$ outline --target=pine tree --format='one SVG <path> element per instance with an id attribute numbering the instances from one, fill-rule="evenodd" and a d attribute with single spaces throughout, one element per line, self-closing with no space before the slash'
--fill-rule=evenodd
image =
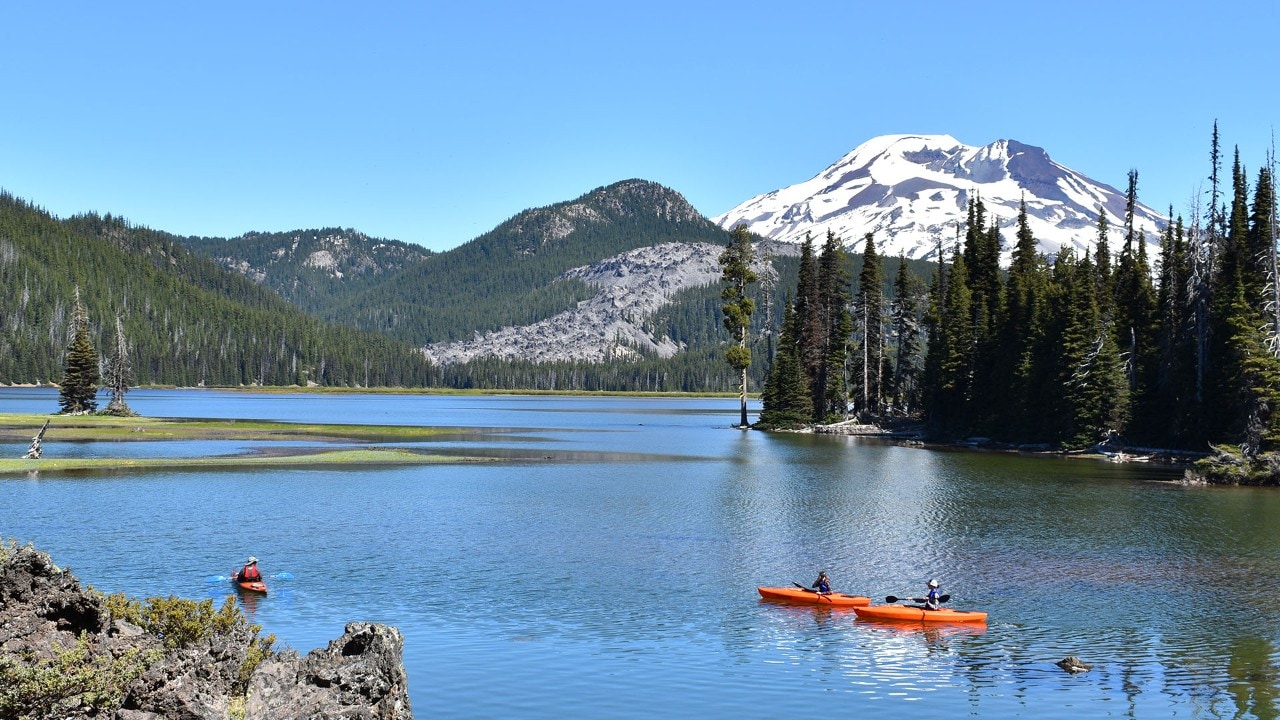
<path id="1" fill-rule="evenodd" d="M 814 254 L 812 236 L 808 232 L 802 242 L 791 330 L 795 339 L 795 356 L 805 377 L 811 393 L 811 402 L 816 413 L 821 411 L 821 406 L 813 402 L 820 394 L 825 394 L 825 386 L 819 386 L 825 365 L 827 336 L 822 319 L 823 305 L 821 296 L 822 292 L 818 266 Z"/>
<path id="2" fill-rule="evenodd" d="M 1160 272 L 1157 301 L 1158 317 L 1157 360 L 1152 392 L 1147 397 L 1142 425 L 1154 442 L 1175 446 L 1190 442 L 1194 411 L 1195 387 L 1195 351 L 1192 297 L 1192 260 L 1188 252 L 1183 219 L 1179 217 L 1167 226 L 1162 236 Z M 1174 218 L 1171 207 L 1169 217 Z"/>
<path id="3" fill-rule="evenodd" d="M 751 352 L 748 341 L 748 333 L 754 308 L 754 301 L 748 294 L 749 286 L 758 280 L 752 268 L 753 255 L 750 234 L 745 224 L 740 224 L 731 231 L 730 244 L 722 253 L 719 259 L 722 270 L 722 281 L 725 285 L 722 291 L 724 325 L 731 335 L 733 343 L 726 352 L 726 361 L 740 376 L 740 427 L 749 428 L 747 414 L 748 370 L 751 364 Z"/>
<path id="4" fill-rule="evenodd" d="M 835 234 L 828 230 L 819 262 L 817 285 L 818 304 L 816 311 L 818 322 L 816 333 L 821 346 L 821 359 L 812 385 L 815 420 L 822 423 L 844 414 L 847 403 L 847 394 L 845 381 L 846 345 L 851 329 L 848 307 L 849 301 L 847 259 Z"/>
<path id="5" fill-rule="evenodd" d="M 1135 407 L 1143 403 L 1155 373 L 1156 357 L 1155 321 L 1157 312 L 1155 290 L 1151 282 L 1151 273 L 1145 250 L 1145 240 L 1135 225 L 1134 219 L 1137 203 L 1137 171 L 1132 169 L 1129 173 L 1125 219 L 1125 238 L 1116 268 L 1114 279 L 1114 321 L 1112 325 L 1117 346 L 1121 349 L 1128 385 L 1130 402 Z"/>
<path id="6" fill-rule="evenodd" d="M 1102 317 L 1096 297 L 1098 274 L 1087 255 L 1075 268 L 1070 282 L 1066 322 L 1062 337 L 1061 382 L 1068 405 L 1066 432 L 1060 439 L 1069 447 L 1086 447 L 1106 439 L 1122 428 L 1127 419 L 1127 382 L 1113 336 Z"/>
<path id="7" fill-rule="evenodd" d="M 858 288 L 855 300 L 855 323 L 858 346 L 854 362 L 853 382 L 857 389 L 859 413 L 872 417 L 880 417 L 883 413 L 883 393 L 881 371 L 884 361 L 883 331 L 884 321 L 884 281 L 882 261 L 875 248 L 873 234 L 866 233 L 863 254 L 863 265 L 859 275 Z"/>
<path id="8" fill-rule="evenodd" d="M 784 310 L 783 330 L 779 339 L 778 350 L 774 357 L 762 394 L 762 408 L 757 426 L 762 429 L 795 429 L 811 425 L 814 414 L 810 388 L 796 355 L 794 307 L 788 304 Z"/>
<path id="9" fill-rule="evenodd" d="M 89 319 L 80 297 L 80 291 L 78 285 L 75 290 L 69 334 L 70 338 L 65 357 L 63 378 L 59 395 L 59 412 L 65 414 L 79 414 L 92 412 L 97 409 L 96 395 L 99 378 L 98 355 L 90 337 Z"/>
<path id="10" fill-rule="evenodd" d="M 900 254 L 894 284 L 894 297 L 890 311 L 895 343 L 894 363 L 889 392 L 891 414 L 909 415 L 915 411 L 920 402 L 920 375 L 922 370 L 920 313 L 919 306 L 919 281 L 909 273 L 905 256 Z"/>
<path id="11" fill-rule="evenodd" d="M 1047 272 L 1029 225 L 1024 198 L 1020 204 L 1015 244 L 1003 294 L 1004 301 L 999 318 L 997 341 L 991 360 L 994 377 L 1003 379 L 1007 391 L 994 395 L 990 401 L 1002 433 L 1009 433 L 1011 427 L 1026 433 L 1034 424 L 1032 415 L 1037 394 L 1032 391 L 1034 348 L 1043 329 L 1041 325 Z"/>
<path id="12" fill-rule="evenodd" d="M 970 421 L 975 340 L 972 319 L 972 298 L 967 278 L 967 269 L 964 257 L 957 247 L 950 270 L 940 269 L 935 286 L 939 290 L 934 298 L 929 321 L 929 344 L 926 366 L 929 411 L 928 422 L 935 432 L 951 436 L 967 434 L 971 429 Z"/>
<path id="13" fill-rule="evenodd" d="M 1113 279 L 1109 241 L 1109 225 L 1104 206 L 1099 206 L 1099 214 L 1093 258 L 1093 264 L 1095 268 L 1095 298 L 1103 317 L 1109 317 L 1112 309 Z"/>

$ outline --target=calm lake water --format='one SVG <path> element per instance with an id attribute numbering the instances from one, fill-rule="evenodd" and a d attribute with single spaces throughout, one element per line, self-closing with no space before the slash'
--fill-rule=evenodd
<path id="1" fill-rule="evenodd" d="M 260 558 L 272 592 L 245 609 L 282 643 L 304 652 L 324 645 L 354 619 L 391 623 L 403 631 L 413 710 L 418 717 L 591 718 L 827 716 L 890 719 L 921 711 L 944 717 L 1276 718 L 1280 709 L 1280 491 L 1180 486 L 1160 467 L 907 448 L 865 439 L 736 431 L 735 400 L 264 394 L 138 390 L 127 398 L 144 415 L 455 426 L 484 432 L 421 445 L 512 459 L 506 463 L 365 470 L 291 470 L 123 474 L 0 478 L 0 537 L 32 542 L 100 590 L 143 596 L 224 597 L 227 573 L 251 553 Z M 811 582 L 820 568 L 830 573 L 836 590 L 873 596 L 922 594 L 927 578 L 938 577 L 953 606 L 989 611 L 986 628 L 897 626 L 859 622 L 851 612 L 763 602 L 755 587 Z M 45 456 L 226 454 L 252 448 L 255 443 L 69 444 L 49 433 Z M 0 388 L 0 412 L 50 412 L 57 408 L 55 391 Z M 1053 664 L 1071 654 L 1095 664 L 1090 673 L 1068 675 Z M 26 443 L 0 445 L 0 452 L 21 455 Z"/>

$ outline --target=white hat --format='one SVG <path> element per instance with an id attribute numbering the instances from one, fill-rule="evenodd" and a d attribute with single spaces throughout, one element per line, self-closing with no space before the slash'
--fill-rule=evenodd
<path id="1" fill-rule="evenodd" d="M 939 581 L 936 579 L 930 579 L 928 582 L 928 586 L 931 588 L 937 588 L 939 585 Z"/>
<path id="2" fill-rule="evenodd" d="M 258 561 L 256 557 L 252 556 L 250 556 L 247 560 L 247 564 L 252 565 L 257 563 Z"/>

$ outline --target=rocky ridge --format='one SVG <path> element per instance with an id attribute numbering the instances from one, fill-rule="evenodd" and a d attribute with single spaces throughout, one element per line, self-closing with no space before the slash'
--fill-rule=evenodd
<path id="1" fill-rule="evenodd" d="M 571 309 L 528 326 L 510 327 L 478 335 L 471 340 L 426 345 L 423 351 L 432 362 L 447 365 L 487 357 L 543 363 L 580 361 L 598 363 L 618 359 L 635 358 L 646 352 L 668 359 L 684 348 L 668 336 L 657 337 L 645 322 L 683 290 L 719 283 L 721 274 L 718 258 L 725 248 L 711 243 L 685 243 L 671 242 L 633 250 L 561 273 L 560 279 L 576 278 L 598 289 L 598 293 Z M 781 243 L 763 243 L 757 247 L 756 270 L 764 280 L 777 274 L 766 258 L 768 254 L 796 255 L 799 246 Z"/>
<path id="2" fill-rule="evenodd" d="M 403 637 L 393 626 L 350 622 L 341 637 L 303 657 L 290 650 L 252 658 L 257 630 L 240 614 L 231 626 L 180 647 L 114 614 L 106 598 L 95 590 L 82 588 L 76 576 L 56 566 L 47 554 L 30 547 L 0 546 L 0 718 L 115 718 L 119 720 L 224 720 L 228 718 L 290 720 L 294 718 L 407 720 L 412 718 L 402 657 Z"/>

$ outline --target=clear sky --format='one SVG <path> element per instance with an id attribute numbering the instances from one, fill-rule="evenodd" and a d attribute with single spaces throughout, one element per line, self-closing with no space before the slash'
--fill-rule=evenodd
<path id="1" fill-rule="evenodd" d="M 1238 145 L 1252 181 L 1266 158 L 1279 117 L 1276 87 L 1278 5 L 1274 0 L 1199 2 L 787 2 L 467 2 L 402 1 L 48 2 L 8 2 L 0 22 L 0 67 L 5 68 L 0 115 L 0 187 L 61 217 L 91 210 L 122 215 L 136 224 L 185 235 L 235 236 L 242 233 L 339 226 L 439 249 L 454 248 L 526 208 L 558 203 L 619 180 L 642 177 L 681 192 L 700 212 L 712 217 L 755 195 L 808 179 L 867 139 L 887 133 L 942 133 L 974 146 L 1007 137 L 1044 148 L 1060 163 L 1123 190 L 1129 168 L 1139 169 L 1141 201 L 1185 215 L 1194 192 L 1205 189 L 1212 123 L 1218 120 L 1226 153 Z"/>

